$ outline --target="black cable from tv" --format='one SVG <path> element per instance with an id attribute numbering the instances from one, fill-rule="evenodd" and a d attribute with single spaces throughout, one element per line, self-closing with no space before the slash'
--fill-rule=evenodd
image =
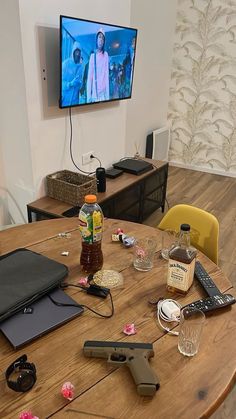
<path id="1" fill-rule="evenodd" d="M 92 154 L 91 153 L 90 158 L 95 159 L 99 162 L 100 166 L 101 167 L 102 167 L 101 162 L 101 160 Z"/>
<path id="2" fill-rule="evenodd" d="M 71 107 L 69 108 L 69 112 L 70 130 L 70 154 L 71 160 L 74 165 L 77 169 L 78 170 L 83 173 L 88 175 L 95 174 L 95 171 L 91 172 L 85 171 L 79 168 L 76 164 L 73 157 L 72 147 L 73 139 L 73 131 L 72 120 Z M 94 158 L 100 161 L 100 166 L 101 164 L 100 160 L 95 157 L 96 156 L 91 155 L 92 157 L 90 158 Z"/>
<path id="3" fill-rule="evenodd" d="M 79 168 L 76 164 L 74 160 L 72 151 L 73 133 L 72 119 L 71 110 L 71 106 L 69 109 L 70 131 L 70 154 L 71 160 L 74 165 L 77 169 L 83 173 L 90 175 L 96 173 L 96 171 L 90 172 L 85 171 Z M 100 159 L 92 154 L 91 154 L 90 158 L 95 159 L 99 162 L 101 168 L 101 165 L 102 167 Z"/>
<path id="4" fill-rule="evenodd" d="M 74 160 L 73 155 L 72 148 L 73 132 L 72 120 L 71 111 L 71 106 L 69 109 L 69 113 L 70 129 L 70 154 L 71 160 L 74 165 L 77 169 L 78 170 L 83 173 L 90 175 L 91 174 L 95 172 L 88 172 L 81 169 L 77 166 Z"/>

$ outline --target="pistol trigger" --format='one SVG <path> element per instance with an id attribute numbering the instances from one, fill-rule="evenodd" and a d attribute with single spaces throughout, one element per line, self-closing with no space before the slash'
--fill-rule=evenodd
<path id="1" fill-rule="evenodd" d="M 114 354 L 110 354 L 109 359 L 108 361 L 112 363 L 114 362 L 115 363 L 124 363 L 126 360 L 126 356 L 122 354 L 116 353 L 112 353 Z"/>

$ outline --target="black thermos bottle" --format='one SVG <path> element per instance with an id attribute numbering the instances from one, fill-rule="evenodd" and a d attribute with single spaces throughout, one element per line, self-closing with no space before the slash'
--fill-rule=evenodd
<path id="1" fill-rule="evenodd" d="M 103 167 L 99 167 L 96 169 L 97 187 L 97 191 L 100 192 L 105 192 L 106 190 L 106 173 L 104 168 Z"/>

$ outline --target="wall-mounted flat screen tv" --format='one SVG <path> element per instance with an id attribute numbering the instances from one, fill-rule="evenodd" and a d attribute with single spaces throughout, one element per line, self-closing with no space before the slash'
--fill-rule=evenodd
<path id="1" fill-rule="evenodd" d="M 127 99 L 131 97 L 134 71 L 135 58 L 137 34 L 137 29 L 113 25 L 65 16 L 60 16 L 60 95 L 59 106 L 62 108 L 116 100 Z"/>

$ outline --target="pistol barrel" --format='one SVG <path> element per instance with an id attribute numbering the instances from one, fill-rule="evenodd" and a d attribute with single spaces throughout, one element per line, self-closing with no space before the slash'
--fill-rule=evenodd
<path id="1" fill-rule="evenodd" d="M 150 343 L 138 343 L 136 342 L 132 343 L 122 342 L 102 341 L 85 341 L 84 346 L 84 348 L 94 347 L 107 348 L 109 347 L 116 348 L 138 349 L 142 349 L 153 350 L 153 345 Z"/>

